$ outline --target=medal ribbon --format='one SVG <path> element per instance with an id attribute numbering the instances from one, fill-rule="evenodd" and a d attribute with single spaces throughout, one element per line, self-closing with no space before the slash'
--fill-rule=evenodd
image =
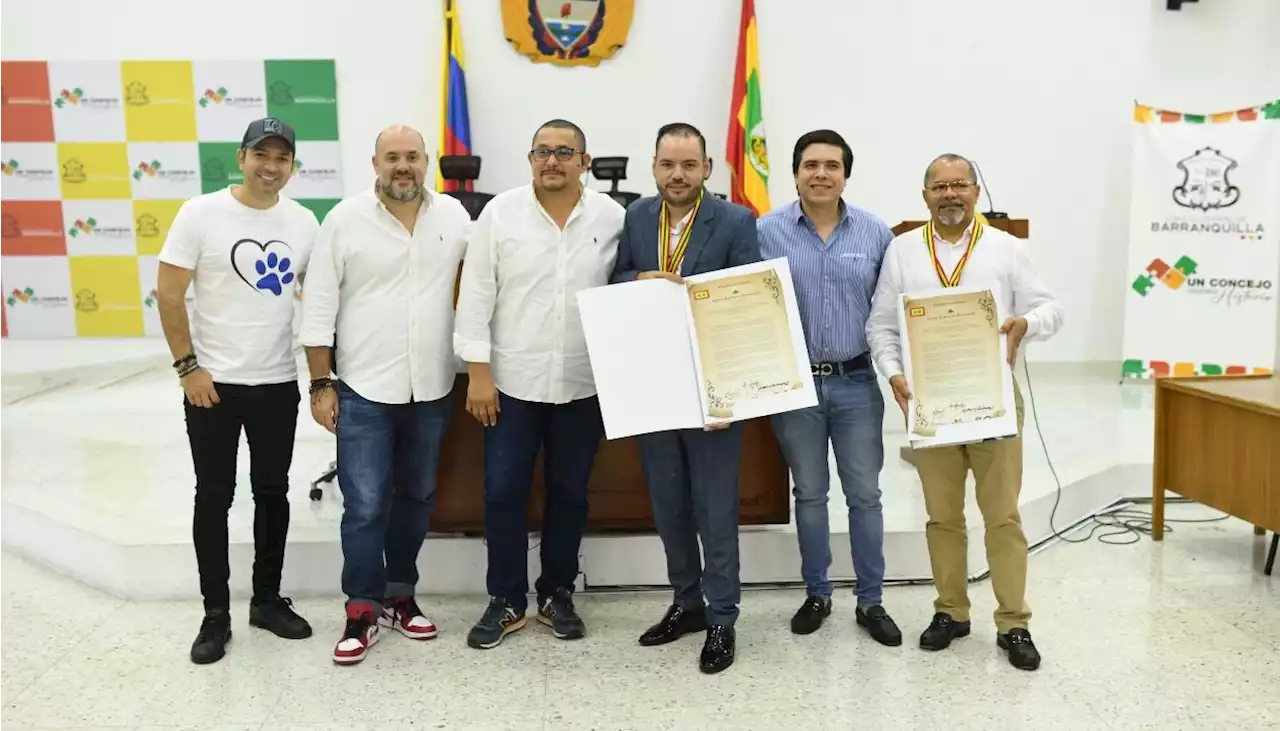
<path id="1" fill-rule="evenodd" d="M 968 243 L 964 253 L 949 276 L 946 272 L 938 257 L 934 236 L 933 221 L 931 220 L 924 225 L 924 236 L 935 267 L 935 272 L 944 287 L 955 287 L 959 285 L 962 273 L 977 243 L 984 231 L 984 218 L 979 215 L 975 215 Z"/>
<path id="2" fill-rule="evenodd" d="M 689 221 L 681 233 L 673 251 L 670 245 L 671 232 L 669 211 L 665 199 L 661 204 L 659 220 L 659 262 L 660 270 L 664 272 L 677 273 L 685 255 L 698 212 L 705 193 L 705 188 L 700 191 L 692 209 Z"/>

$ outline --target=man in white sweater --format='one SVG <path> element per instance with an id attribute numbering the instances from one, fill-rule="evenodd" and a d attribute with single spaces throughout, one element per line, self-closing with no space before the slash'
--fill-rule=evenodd
<path id="1" fill-rule="evenodd" d="M 1025 242 L 990 226 L 975 211 L 980 192 L 975 169 L 966 158 L 950 154 L 937 157 L 925 172 L 923 196 L 932 216 L 929 224 L 896 237 L 886 252 L 867 326 L 867 340 L 878 371 L 889 378 L 895 398 L 905 415 L 910 392 L 904 371 L 897 310 L 901 293 L 997 283 L 1002 300 L 998 310 L 1012 314 L 999 329 L 1008 336 L 1008 362 L 1014 365 L 1023 339 L 1047 340 L 1061 328 L 1064 313 L 1035 270 Z M 968 469 L 974 470 L 977 500 L 985 523 L 987 556 L 998 607 L 995 613 L 998 647 L 1007 651 L 1010 663 L 1023 670 L 1037 670 L 1041 659 L 1028 630 L 1031 613 L 1025 599 L 1027 544 L 1018 509 L 1021 486 L 1023 402 L 1015 381 L 1015 402 L 1019 431 L 1018 436 L 967 445 L 929 448 L 916 452 L 917 469 L 921 479 L 928 516 L 926 534 L 937 593 L 934 618 L 919 640 L 922 649 L 945 650 L 953 639 L 970 634 L 966 560 L 965 485 Z"/>

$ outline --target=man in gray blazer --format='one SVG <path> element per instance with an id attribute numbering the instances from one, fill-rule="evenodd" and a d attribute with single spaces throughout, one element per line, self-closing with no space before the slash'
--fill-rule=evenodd
<path id="1" fill-rule="evenodd" d="M 734 663 L 736 622 L 740 595 L 738 532 L 738 468 L 741 449 L 741 426 L 736 423 L 704 430 L 677 430 L 639 436 L 642 465 L 651 499 L 657 530 L 663 542 L 675 600 L 662 619 L 640 636 L 640 644 L 650 646 L 669 643 L 689 633 L 707 631 L 699 665 L 703 673 L 718 673 Z M 701 132 L 686 123 L 672 123 L 658 131 L 653 169 L 659 195 L 638 200 L 628 208 L 611 283 L 661 277 L 683 287 L 683 277 L 761 261 L 754 213 L 748 209 L 719 199 L 703 188 L 712 168 Z M 705 569 L 699 559 L 699 535 L 706 554 Z"/>

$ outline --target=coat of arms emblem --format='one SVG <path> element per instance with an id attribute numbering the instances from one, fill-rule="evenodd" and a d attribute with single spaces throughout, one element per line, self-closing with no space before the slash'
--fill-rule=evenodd
<path id="1" fill-rule="evenodd" d="M 545 62 L 561 65 L 598 65 L 601 61 L 612 57 L 625 43 L 634 10 L 634 0 L 501 0 L 505 36 L 516 51 L 536 62 Z"/>
<path id="2" fill-rule="evenodd" d="M 1229 207 L 1238 202 L 1241 192 L 1229 179 L 1229 173 L 1239 165 L 1235 160 L 1225 156 L 1218 150 L 1206 147 L 1196 151 L 1193 155 L 1182 159 L 1176 164 L 1183 174 L 1182 183 L 1173 189 L 1173 199 L 1180 206 L 1204 211 Z"/>

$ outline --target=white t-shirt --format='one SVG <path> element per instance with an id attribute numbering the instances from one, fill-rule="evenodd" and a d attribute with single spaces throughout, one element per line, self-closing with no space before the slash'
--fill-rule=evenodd
<path id="1" fill-rule="evenodd" d="M 297 362 L 293 349 L 296 286 L 305 270 L 319 226 L 316 215 L 299 203 L 283 197 L 269 209 L 257 209 L 241 204 L 227 188 L 187 200 L 176 214 L 158 260 L 193 271 L 194 306 L 191 318 L 192 342 L 199 363 L 218 383 L 257 385 L 288 382 L 297 379 Z"/>

